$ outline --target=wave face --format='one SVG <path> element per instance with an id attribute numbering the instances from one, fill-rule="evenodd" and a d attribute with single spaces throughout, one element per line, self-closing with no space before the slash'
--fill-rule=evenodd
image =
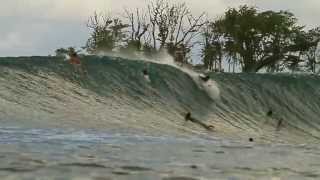
<path id="1" fill-rule="evenodd" d="M 211 87 L 207 87 L 194 73 L 189 74 L 171 66 L 147 62 L 108 57 L 87 56 L 83 58 L 83 68 L 87 71 L 87 75 L 82 76 L 66 61 L 57 57 L 34 57 L 0 58 L 0 117 L 3 125 L 13 126 L 75 128 L 95 128 L 127 132 L 136 131 L 154 135 L 175 135 L 190 136 L 199 135 L 207 137 L 222 136 L 246 138 L 253 137 L 262 141 L 318 142 L 320 137 L 320 101 L 319 96 L 320 78 L 315 76 L 299 75 L 232 74 L 210 74 L 212 81 Z M 185 112 L 192 112 L 192 116 L 209 125 L 215 125 L 215 130 L 211 132 L 196 124 L 184 121 Z M 144 69 L 148 69 L 150 81 L 146 80 L 142 73 Z M 276 130 L 279 119 L 283 119 L 281 128 Z M 272 117 L 267 117 L 265 113 L 272 110 Z"/>

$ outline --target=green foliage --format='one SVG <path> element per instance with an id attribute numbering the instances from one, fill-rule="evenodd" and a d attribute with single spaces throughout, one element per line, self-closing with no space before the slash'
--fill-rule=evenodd
<path id="1" fill-rule="evenodd" d="M 92 33 L 86 44 L 86 48 L 89 53 L 106 52 L 110 52 L 116 48 L 119 44 L 123 43 L 124 39 L 126 36 L 125 32 L 124 34 L 124 29 L 129 26 L 128 25 L 123 23 L 120 19 L 116 18 L 110 18 L 106 16 L 102 16 L 95 13 L 90 19 L 87 26 L 92 29 Z"/>
<path id="2" fill-rule="evenodd" d="M 146 11 L 138 9 L 131 11 L 127 9 L 124 11 L 125 23 L 119 20 L 123 18 L 111 17 L 96 13 L 91 17 L 90 17 L 87 25 L 92 31 L 86 45 L 86 49 L 89 53 L 106 52 L 119 52 L 126 55 L 132 55 L 143 54 L 149 57 L 154 56 L 150 54 L 153 53 L 158 54 L 165 49 L 176 59 L 184 59 L 181 61 L 186 61 L 187 54 L 190 52 L 193 42 L 203 24 L 204 13 L 197 17 L 192 15 L 185 3 L 172 3 L 168 0 L 152 0 L 147 4 Z M 179 55 L 179 57 L 174 56 Z"/>
<path id="3" fill-rule="evenodd" d="M 316 62 L 319 57 L 318 47 L 318 43 L 320 39 L 320 27 L 316 28 L 315 28 L 308 31 L 309 32 L 305 34 L 307 40 L 306 45 L 308 48 L 304 49 L 306 50 L 302 52 L 302 56 L 304 57 L 306 61 L 306 65 L 307 71 L 312 71 L 310 72 L 316 73 L 316 65 L 320 62 Z"/>
<path id="4" fill-rule="evenodd" d="M 137 55 L 135 54 L 142 51 L 141 42 L 138 40 L 129 40 L 121 47 L 120 48 L 120 53 L 122 54 L 134 56 Z"/>
<path id="5" fill-rule="evenodd" d="M 55 55 L 59 57 L 65 57 L 65 56 L 73 53 L 77 53 L 77 52 L 74 47 L 70 47 L 66 48 L 60 48 L 56 50 L 55 51 Z"/>
<path id="6" fill-rule="evenodd" d="M 306 31 L 303 26 L 298 25 L 296 17 L 291 12 L 285 11 L 260 11 L 255 7 L 244 5 L 237 8 L 231 8 L 227 9 L 223 16 L 213 21 L 204 23 L 203 18 L 204 14 L 197 17 L 193 16 L 185 3 L 172 3 L 168 0 L 152 0 L 147 6 L 145 12 L 138 8 L 134 11 L 125 10 L 124 15 L 127 21 L 123 22 L 120 17 L 110 17 L 95 13 L 89 20 L 87 26 L 93 30 L 85 47 L 88 53 L 111 52 L 119 52 L 128 56 L 143 55 L 147 57 L 153 58 L 164 49 L 178 62 L 187 63 L 189 54 L 196 43 L 195 38 L 199 34 L 203 36 L 201 55 L 204 65 L 207 69 L 222 71 L 222 64 L 229 64 L 229 72 L 232 64 L 234 72 L 235 66 L 239 66 L 243 72 L 256 72 L 263 70 L 270 72 L 289 70 L 294 71 L 310 71 L 315 73 L 317 70 L 317 58 L 319 58 L 318 45 L 320 38 L 320 27 Z M 60 55 L 66 54 L 67 50 L 63 49 L 58 49 L 55 54 Z"/>
<path id="7" fill-rule="evenodd" d="M 144 43 L 142 49 L 143 47 L 143 55 L 148 58 L 152 58 L 156 57 L 158 53 L 156 49 L 151 45 L 147 43 Z"/>
<path id="8" fill-rule="evenodd" d="M 223 54 L 222 43 L 220 38 L 222 35 L 217 28 L 219 27 L 215 24 L 219 23 L 217 22 L 219 21 L 208 24 L 203 30 L 202 34 L 204 38 L 204 42 L 202 50 L 202 54 L 203 62 L 206 68 L 210 70 L 217 70 L 217 64 L 219 64 L 219 71 L 223 70 L 222 69 L 222 59 Z"/>
<path id="9" fill-rule="evenodd" d="M 203 35 L 206 42 L 202 52 L 203 60 L 205 64 L 212 61 L 216 61 L 216 56 L 222 52 L 225 56 L 229 56 L 229 59 L 234 59 L 238 56 L 237 60 L 240 64 L 243 72 L 256 72 L 262 69 L 266 69 L 269 71 L 278 71 L 282 69 L 286 69 L 296 70 L 299 65 L 303 62 L 301 54 L 311 51 L 314 52 L 320 36 L 316 32 L 312 37 L 311 32 L 307 33 L 303 31 L 304 27 L 297 25 L 297 20 L 292 13 L 285 11 L 281 11 L 277 12 L 271 11 L 258 12 L 257 8 L 244 5 L 239 7 L 239 9 L 231 8 L 226 11 L 223 17 L 211 23 L 207 26 L 208 30 Z M 211 39 L 215 36 L 214 40 Z"/>
<path id="10" fill-rule="evenodd" d="M 55 50 L 55 55 L 59 57 L 63 57 L 68 54 L 68 49 L 62 48 L 58 48 L 60 49 Z"/>

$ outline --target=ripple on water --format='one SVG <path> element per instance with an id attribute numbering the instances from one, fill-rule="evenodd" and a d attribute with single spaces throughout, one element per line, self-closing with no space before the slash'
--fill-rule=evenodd
<path id="1" fill-rule="evenodd" d="M 78 167 L 93 168 L 109 168 L 106 166 L 101 164 L 93 163 L 81 163 L 78 162 L 74 163 L 68 163 L 60 164 L 60 166 L 71 166 Z"/>
<path id="2" fill-rule="evenodd" d="M 12 157 L 13 161 L 3 161 L 0 168 L 0 171 L 4 171 L 14 173 L 18 173 L 31 172 L 36 171 L 42 168 L 45 168 L 47 163 L 44 160 L 34 159 L 27 157 L 21 157 L 15 158 L 17 157 Z"/>
<path id="3" fill-rule="evenodd" d="M 13 173 L 19 173 L 32 172 L 36 171 L 42 167 L 3 167 L 5 168 L 0 168 L 0 171 L 5 171 Z"/>
<path id="4" fill-rule="evenodd" d="M 106 177 L 94 177 L 94 180 L 112 180 L 112 178 Z"/>
<path id="5" fill-rule="evenodd" d="M 310 166 L 315 167 L 320 167 L 320 163 L 312 163 L 314 164 L 310 164 Z"/>
<path id="6" fill-rule="evenodd" d="M 251 146 L 242 146 L 238 145 L 240 146 L 232 145 L 222 145 L 221 148 L 230 149 L 252 149 L 255 147 Z"/>
<path id="7" fill-rule="evenodd" d="M 189 167 L 193 169 L 197 169 L 200 168 L 196 165 L 190 165 Z"/>
<path id="8" fill-rule="evenodd" d="M 200 180 L 192 177 L 187 177 L 179 176 L 181 177 L 176 176 L 178 177 L 168 177 L 161 179 L 164 180 Z"/>
<path id="9" fill-rule="evenodd" d="M 127 176 L 125 175 L 130 175 L 130 172 L 124 171 L 112 171 L 112 174 L 116 175 Z"/>
<path id="10" fill-rule="evenodd" d="M 120 168 L 124 170 L 135 171 L 150 171 L 153 169 L 150 168 L 138 166 L 123 166 Z"/>
<path id="11" fill-rule="evenodd" d="M 316 174 L 312 172 L 300 172 L 300 173 L 303 177 L 312 178 L 317 178 L 317 180 L 320 176 L 320 174 Z"/>
<path id="12" fill-rule="evenodd" d="M 200 152 L 198 153 L 204 152 L 208 152 L 206 150 L 202 149 L 193 149 L 192 152 Z"/>
<path id="13" fill-rule="evenodd" d="M 106 177 L 94 177 L 94 180 L 112 180 L 112 178 Z"/>
<path id="14" fill-rule="evenodd" d="M 226 152 L 222 151 L 215 151 L 216 154 L 224 154 Z"/>

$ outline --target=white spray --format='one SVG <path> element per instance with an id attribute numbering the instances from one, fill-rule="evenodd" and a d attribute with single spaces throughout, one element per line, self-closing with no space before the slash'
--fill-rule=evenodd
<path id="1" fill-rule="evenodd" d="M 159 60 L 152 60 L 148 59 L 147 61 L 151 61 L 155 63 L 164 64 L 172 66 L 184 72 L 189 75 L 200 88 L 205 90 L 210 97 L 214 100 L 216 100 L 220 99 L 220 91 L 218 87 L 218 85 L 214 80 L 210 79 L 207 81 L 206 82 L 200 79 L 200 76 L 203 74 L 200 74 L 194 71 L 191 66 L 186 65 L 182 65 L 180 66 L 176 63 L 174 61 L 173 57 L 168 54 L 169 53 L 163 52 L 160 57 Z"/>
<path id="2" fill-rule="evenodd" d="M 220 91 L 218 87 L 218 85 L 214 80 L 210 79 L 208 81 L 204 81 L 200 79 L 201 74 L 198 73 L 193 70 L 191 66 L 184 65 L 182 66 L 177 65 L 174 61 L 173 57 L 170 55 L 165 51 L 164 51 L 159 54 L 161 55 L 156 58 L 157 59 L 151 59 L 144 56 L 140 54 L 135 54 L 135 57 L 140 60 L 159 64 L 164 64 L 169 65 L 178 69 L 184 72 L 190 76 L 193 80 L 200 88 L 205 90 L 208 95 L 214 100 L 216 100 L 220 99 Z M 100 53 L 96 55 L 101 56 L 114 56 L 123 58 L 128 59 L 132 59 L 132 56 L 127 55 L 110 53 L 100 52 Z M 151 82 L 148 74 L 144 74 L 144 77 L 147 82 Z"/>

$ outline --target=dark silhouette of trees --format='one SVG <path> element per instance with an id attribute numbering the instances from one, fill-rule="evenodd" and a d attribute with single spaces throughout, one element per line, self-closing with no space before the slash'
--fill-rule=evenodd
<path id="1" fill-rule="evenodd" d="M 158 0 L 151 2 L 148 6 L 148 10 L 149 14 L 151 27 L 150 32 L 153 41 L 153 45 L 155 49 L 159 46 L 159 51 L 165 48 L 169 51 L 167 52 L 174 57 L 176 61 L 186 63 L 186 56 L 190 51 L 193 45 L 194 45 L 192 41 L 200 32 L 201 27 L 205 24 L 204 21 L 204 13 L 198 16 L 193 16 L 188 8 L 185 3 L 171 4 L 167 1 L 163 0 Z"/>
<path id="2" fill-rule="evenodd" d="M 148 4 L 145 11 L 138 9 L 131 11 L 127 9 L 123 13 L 127 22 L 123 23 L 119 18 L 113 18 L 100 14 L 94 13 L 93 17 L 90 17 L 87 25 L 92 31 L 92 32 L 86 46 L 87 51 L 91 53 L 95 53 L 100 51 L 111 52 L 119 50 L 122 53 L 129 54 L 133 54 L 140 52 L 147 56 L 161 52 L 165 50 L 176 59 L 175 60 L 183 63 L 187 62 L 187 56 L 194 44 L 193 40 L 200 33 L 200 29 L 204 24 L 204 14 L 197 16 L 193 16 L 185 3 L 172 3 L 168 0 L 154 0 Z"/>
<path id="3" fill-rule="evenodd" d="M 316 28 L 306 31 L 304 26 L 298 25 L 296 17 L 291 13 L 287 11 L 259 11 L 256 7 L 252 7 L 245 5 L 238 8 L 231 8 L 227 9 L 224 15 L 212 21 L 205 21 L 205 12 L 195 17 L 191 12 L 185 3 L 172 3 L 168 0 L 151 0 L 145 9 L 125 9 L 123 13 L 123 17 L 116 17 L 95 13 L 89 19 L 87 25 L 92 31 L 85 47 L 88 53 L 109 52 L 119 52 L 133 57 L 136 55 L 143 55 L 147 57 L 155 57 L 165 50 L 169 54 L 174 58 L 176 62 L 185 63 L 190 63 L 190 54 L 195 46 L 199 41 L 202 47 L 201 52 L 201 57 L 205 68 L 212 71 L 223 71 L 223 66 L 228 65 L 229 72 L 235 72 L 235 69 L 240 69 L 244 72 L 257 72 L 261 70 L 269 72 L 276 72 L 289 70 L 293 71 L 309 71 L 315 73 L 317 72 L 318 45 L 320 38 L 320 28 Z M 59 50 L 57 54 L 61 54 Z"/>
<path id="4" fill-rule="evenodd" d="M 122 22 L 119 18 L 113 18 L 109 16 L 101 14 L 97 14 L 95 11 L 94 15 L 89 18 L 87 25 L 87 27 L 91 29 L 92 31 L 90 37 L 87 42 L 86 47 L 86 48 L 89 53 L 108 52 L 112 52 L 115 48 L 118 48 L 123 40 L 126 36 L 124 29 L 128 27 L 128 25 L 123 23 Z"/>
<path id="5" fill-rule="evenodd" d="M 125 45 L 121 48 L 121 52 L 129 55 L 135 52 L 139 52 L 143 50 L 144 48 L 143 43 L 143 39 L 145 36 L 148 30 L 149 26 L 146 13 L 141 11 L 140 9 L 136 9 L 136 11 L 132 12 L 126 9 L 125 12 L 125 16 L 128 22 L 128 37 L 125 41 Z"/>
<path id="6" fill-rule="evenodd" d="M 70 54 L 71 53 L 76 53 L 80 52 L 78 51 L 73 47 L 69 47 L 67 48 L 60 48 L 55 50 L 55 55 L 59 57 L 65 57 L 65 56 Z"/>
<path id="7" fill-rule="evenodd" d="M 55 51 L 55 55 L 59 57 L 65 57 L 68 53 L 69 52 L 68 49 L 62 48 L 57 49 Z"/>
<path id="8" fill-rule="evenodd" d="M 202 51 L 202 55 L 204 66 L 208 69 L 212 71 L 222 71 L 222 69 L 223 49 L 222 35 L 221 32 L 216 28 L 220 28 L 215 24 L 218 22 L 207 22 L 206 26 L 203 29 L 202 35 L 204 40 L 203 45 Z"/>
<path id="9" fill-rule="evenodd" d="M 307 71 L 312 71 L 310 72 L 316 73 L 316 65 L 320 62 L 317 62 L 317 58 L 319 58 L 318 45 L 320 38 L 320 27 L 317 27 L 319 28 L 310 29 L 306 35 L 306 37 L 308 46 L 309 47 L 304 50 L 301 55 L 302 55 L 306 62 L 306 65 Z"/>
<path id="10" fill-rule="evenodd" d="M 297 25 L 297 20 L 292 13 L 285 11 L 281 11 L 277 12 L 271 11 L 258 12 L 257 8 L 246 6 L 239 6 L 239 9 L 233 8 L 228 9 L 222 17 L 212 22 L 208 23 L 203 31 L 204 42 L 205 41 L 202 52 L 203 62 L 209 69 L 213 69 L 212 65 L 217 63 L 221 65 L 221 57 L 228 59 L 230 64 L 231 62 L 235 64 L 235 60 L 239 63 L 243 72 L 255 72 L 264 69 L 270 72 L 280 71 L 285 69 L 289 69 L 293 71 L 301 69 L 300 65 L 307 60 L 302 58 L 307 57 L 308 66 L 315 71 L 315 53 L 320 36 L 315 29 L 305 33 L 303 26 Z"/>

